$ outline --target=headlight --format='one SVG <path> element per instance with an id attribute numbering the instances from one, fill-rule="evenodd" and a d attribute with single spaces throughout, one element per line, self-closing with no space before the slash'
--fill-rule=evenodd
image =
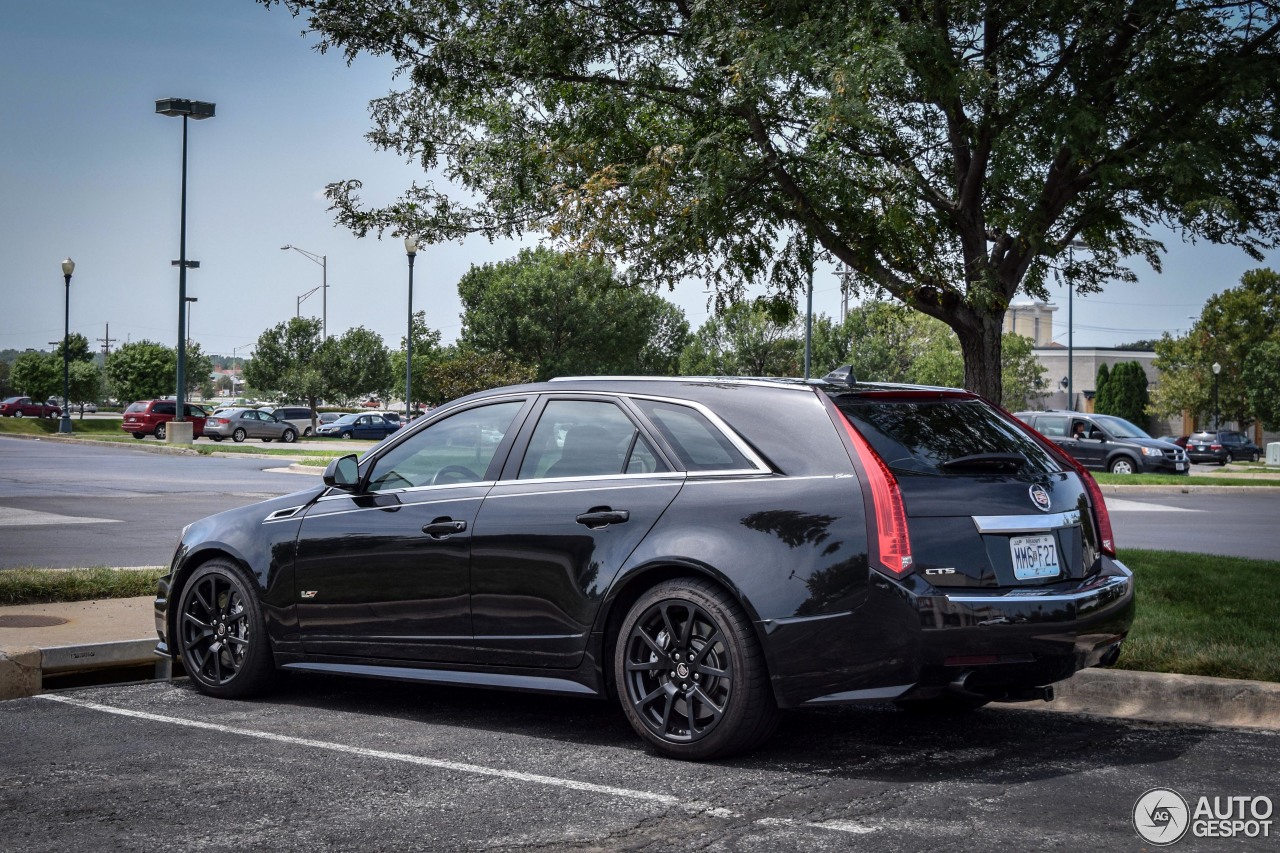
<path id="1" fill-rule="evenodd" d="M 1141 449 L 1144 456 L 1156 457 L 1160 457 L 1164 456 L 1164 451 L 1158 448 L 1142 447 Z"/>

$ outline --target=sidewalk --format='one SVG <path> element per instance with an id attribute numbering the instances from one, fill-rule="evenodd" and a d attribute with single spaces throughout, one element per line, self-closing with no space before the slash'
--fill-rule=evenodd
<path id="1" fill-rule="evenodd" d="M 0 701 L 41 693 L 43 676 L 88 669 L 162 662 L 152 653 L 157 641 L 151 596 L 122 599 L 0 607 Z M 1090 669 L 1080 673 L 1068 681 L 1054 685 L 1057 698 L 1052 703 L 1032 702 L 988 707 L 1073 713 L 1170 723 L 1280 730 L 1280 684 L 1274 683 L 1113 670 Z"/>

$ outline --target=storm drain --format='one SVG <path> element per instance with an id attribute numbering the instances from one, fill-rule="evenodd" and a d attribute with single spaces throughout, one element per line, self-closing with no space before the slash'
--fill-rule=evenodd
<path id="1" fill-rule="evenodd" d="M 65 624 L 70 620 L 60 617 L 35 614 L 13 614 L 11 615 L 0 615 L 0 628 L 35 628 L 50 627 Z"/>

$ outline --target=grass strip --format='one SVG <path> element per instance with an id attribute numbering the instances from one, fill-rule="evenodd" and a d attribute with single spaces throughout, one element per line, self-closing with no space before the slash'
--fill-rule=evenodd
<path id="1" fill-rule="evenodd" d="M 1149 474 L 1122 475 L 1098 472 L 1091 472 L 1098 484 L 1127 486 L 1146 485 L 1196 486 L 1254 486 L 1280 488 L 1280 478 L 1268 478 L 1264 473 L 1256 476 L 1244 475 L 1216 475 L 1212 476 Z"/>
<path id="2" fill-rule="evenodd" d="M 19 568 L 0 571 L 0 606 L 122 598 L 155 594 L 156 580 L 167 572 L 167 567 L 154 567 L 134 569 L 118 569 L 107 567 L 64 570 L 33 568 Z"/>
<path id="3" fill-rule="evenodd" d="M 1117 666 L 1123 669 L 1280 682 L 1280 632 L 1276 632 L 1275 601 L 1280 599 L 1280 562 L 1176 552 L 1128 549 L 1120 551 L 1120 559 L 1135 573 L 1137 614 Z"/>

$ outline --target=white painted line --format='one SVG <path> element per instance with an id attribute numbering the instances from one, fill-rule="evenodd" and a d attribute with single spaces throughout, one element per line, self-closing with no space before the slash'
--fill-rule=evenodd
<path id="1" fill-rule="evenodd" d="M 731 812 L 671 795 L 616 787 L 432 758 L 352 746 L 174 717 L 115 707 L 53 694 L 40 694 L 36 698 L 126 717 L 260 739 L 282 743 L 416 765 L 438 769 L 506 779 L 653 803 L 721 817 L 738 817 Z"/>
<path id="2" fill-rule="evenodd" d="M 0 507 L 0 526 L 27 526 L 106 523 L 118 523 L 119 519 L 109 519 L 89 517 L 78 517 L 7 507 Z"/>

